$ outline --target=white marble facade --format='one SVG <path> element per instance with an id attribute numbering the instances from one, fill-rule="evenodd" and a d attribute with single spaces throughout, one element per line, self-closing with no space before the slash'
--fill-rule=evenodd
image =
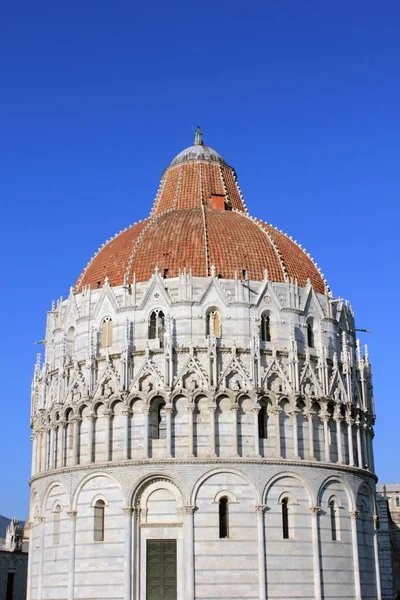
<path id="1" fill-rule="evenodd" d="M 177 539 L 177 600 L 254 599 L 376 600 L 381 598 L 377 550 L 373 446 L 374 407 L 369 359 L 356 342 L 353 310 L 349 304 L 315 292 L 310 283 L 302 289 L 295 282 L 273 283 L 266 278 L 261 282 L 236 279 L 196 278 L 183 271 L 177 279 L 163 279 L 157 271 L 148 282 L 115 287 L 87 288 L 56 303 L 48 313 L 44 362 L 38 357 L 32 385 L 31 419 L 33 448 L 31 488 L 31 548 L 28 581 L 28 600 L 146 600 L 146 539 Z M 95 508 L 100 501 L 104 517 L 103 539 L 95 539 Z M 221 538 L 221 498 L 228 503 L 229 529 Z"/>

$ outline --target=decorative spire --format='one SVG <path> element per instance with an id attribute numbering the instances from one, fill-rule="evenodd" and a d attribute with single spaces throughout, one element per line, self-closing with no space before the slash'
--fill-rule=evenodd
<path id="1" fill-rule="evenodd" d="M 203 134 L 201 130 L 200 126 L 198 126 L 195 132 L 194 146 L 195 145 L 203 145 Z"/>

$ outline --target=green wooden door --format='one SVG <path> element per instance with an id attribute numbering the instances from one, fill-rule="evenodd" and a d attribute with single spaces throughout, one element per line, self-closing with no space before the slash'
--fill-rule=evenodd
<path id="1" fill-rule="evenodd" d="M 147 586 L 147 600 L 177 600 L 176 561 L 176 539 L 167 539 L 165 540 L 147 540 Z"/>

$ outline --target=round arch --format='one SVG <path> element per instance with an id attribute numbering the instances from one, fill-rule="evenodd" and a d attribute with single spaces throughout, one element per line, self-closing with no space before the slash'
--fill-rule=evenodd
<path id="1" fill-rule="evenodd" d="M 251 487 L 254 497 L 255 505 L 260 504 L 260 495 L 256 485 L 255 481 L 249 477 L 249 474 L 239 469 L 229 467 L 227 468 L 213 468 L 208 471 L 200 476 L 195 482 L 193 486 L 192 490 L 190 494 L 190 504 L 194 505 L 196 504 L 197 496 L 199 490 L 203 483 L 212 476 L 217 474 L 230 473 L 235 475 L 239 477 L 245 481 Z"/>
<path id="2" fill-rule="evenodd" d="M 308 498 L 310 502 L 310 506 L 314 506 L 316 502 L 316 499 L 309 484 L 305 478 L 297 472 L 289 471 L 284 471 L 279 473 L 274 474 L 267 482 L 264 487 L 262 491 L 262 504 L 266 504 L 268 495 L 271 489 L 276 482 L 283 478 L 287 477 L 291 477 L 295 479 L 301 483 L 305 490 L 307 494 Z"/>
<path id="3" fill-rule="evenodd" d="M 72 497 L 71 506 L 72 510 L 77 510 L 77 501 L 82 490 L 87 483 L 93 479 L 99 477 L 104 477 L 108 479 L 117 485 L 121 492 L 124 502 L 126 502 L 126 495 L 124 490 L 120 482 L 113 476 L 107 472 L 103 471 L 95 471 L 85 476 L 78 484 L 73 492 Z"/>

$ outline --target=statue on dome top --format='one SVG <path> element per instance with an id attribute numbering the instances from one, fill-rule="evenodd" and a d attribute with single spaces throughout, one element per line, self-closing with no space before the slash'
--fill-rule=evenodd
<path id="1" fill-rule="evenodd" d="M 195 132 L 194 146 L 195 145 L 203 145 L 203 134 L 201 130 L 200 126 L 198 126 Z"/>

